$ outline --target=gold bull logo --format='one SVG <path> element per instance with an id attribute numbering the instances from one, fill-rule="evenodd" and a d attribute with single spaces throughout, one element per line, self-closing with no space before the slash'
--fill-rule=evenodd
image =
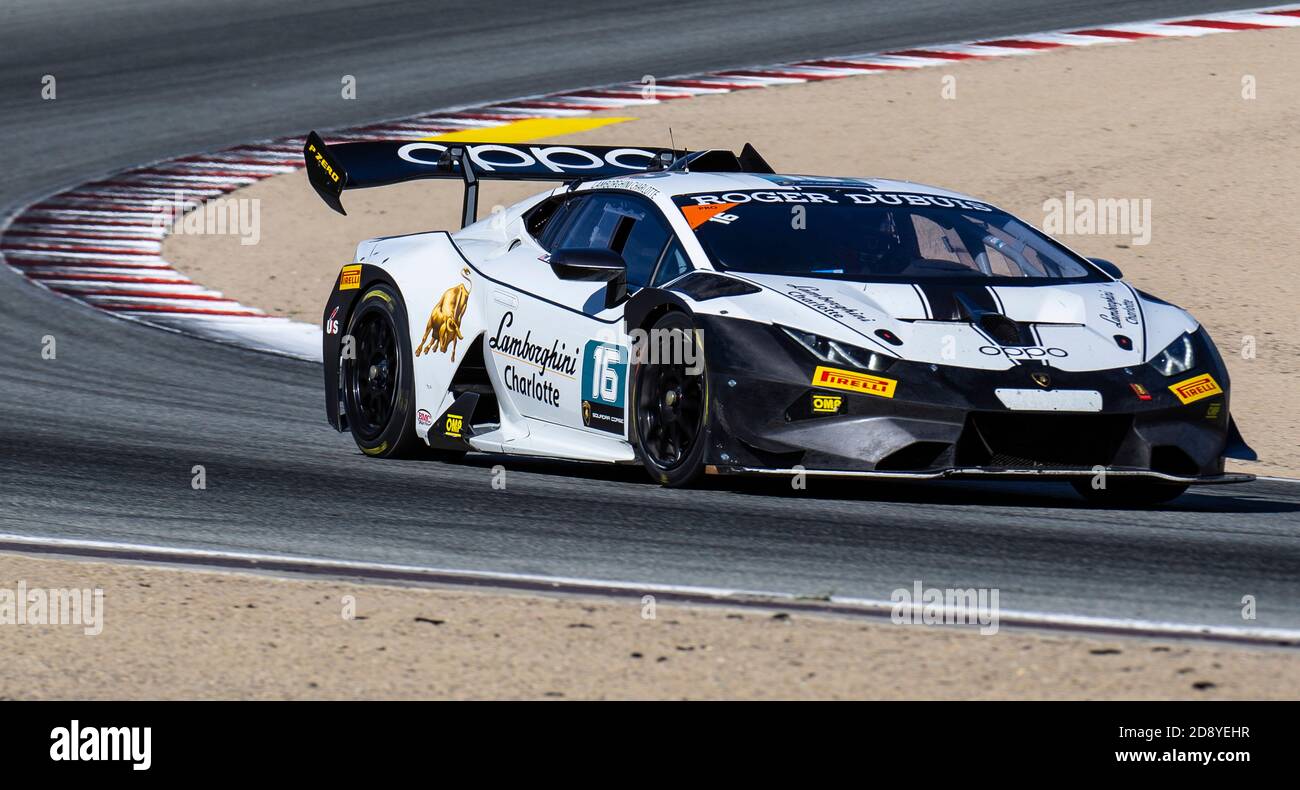
<path id="1" fill-rule="evenodd" d="M 455 361 L 457 342 L 462 339 L 461 322 L 467 308 L 470 289 L 467 284 L 457 284 L 443 293 L 431 311 L 421 342 L 417 346 L 415 351 L 416 357 L 432 351 L 446 352 L 450 349 L 450 361 Z M 468 280 L 469 271 L 467 267 L 460 273 Z"/>

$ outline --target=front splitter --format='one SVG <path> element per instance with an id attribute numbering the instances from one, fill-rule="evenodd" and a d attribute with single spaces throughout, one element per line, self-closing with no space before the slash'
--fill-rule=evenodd
<path id="1" fill-rule="evenodd" d="M 828 470 L 796 468 L 766 468 L 709 465 L 704 469 L 707 475 L 774 475 L 787 476 L 802 475 L 822 477 L 900 479 L 926 480 L 967 478 L 1023 480 L 1090 478 L 1103 472 L 1090 469 L 1031 469 L 967 467 L 915 472 L 894 471 Z M 1186 477 L 1146 470 L 1117 470 L 1105 469 L 1105 476 L 1144 478 L 1167 483 L 1197 485 L 1242 483 L 1254 481 L 1256 476 L 1243 473 L 1228 473 L 1211 476 Z"/>

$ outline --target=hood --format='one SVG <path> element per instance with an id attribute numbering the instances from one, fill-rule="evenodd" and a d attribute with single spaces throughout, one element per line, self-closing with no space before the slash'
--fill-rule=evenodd
<path id="1" fill-rule="evenodd" d="M 1125 282 L 992 285 L 921 283 L 865 283 L 827 279 L 745 274 L 737 276 L 763 288 L 762 293 L 701 303 L 707 313 L 727 309 L 729 315 L 785 325 L 913 361 L 972 368 L 1003 369 L 1026 362 L 1040 362 L 1063 370 L 1080 371 L 1121 368 L 1146 362 L 1184 332 L 1196 329 L 1196 322 L 1178 307 L 1144 298 Z M 884 338 L 891 334 L 902 343 L 892 344 Z"/>

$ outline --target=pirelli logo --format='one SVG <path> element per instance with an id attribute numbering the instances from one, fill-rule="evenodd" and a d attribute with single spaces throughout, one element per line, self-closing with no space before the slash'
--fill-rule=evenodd
<path id="1" fill-rule="evenodd" d="M 345 290 L 360 289 L 362 266 L 361 264 L 343 266 L 341 270 L 338 289 L 341 291 Z"/>
<path id="2" fill-rule="evenodd" d="M 889 398 L 893 397 L 897 382 L 893 380 L 853 371 L 818 366 L 814 373 L 812 384 L 817 386 L 879 396 Z"/>
<path id="3" fill-rule="evenodd" d="M 1188 404 L 1207 397 L 1222 393 L 1222 389 L 1210 374 L 1203 374 L 1169 386 L 1169 388 L 1183 404 Z"/>

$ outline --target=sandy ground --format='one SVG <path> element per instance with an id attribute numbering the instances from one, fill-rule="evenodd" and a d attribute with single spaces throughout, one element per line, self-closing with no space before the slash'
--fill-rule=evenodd
<path id="1" fill-rule="evenodd" d="M 1300 180 L 1293 130 L 1300 127 L 1300 28 L 1106 46 L 730 94 L 607 113 L 639 118 L 563 139 L 591 143 L 667 144 L 669 126 L 679 146 L 738 148 L 751 140 L 781 172 L 894 177 L 947 186 L 992 200 L 1038 224 L 1046 220 L 1044 201 L 1066 197 L 1151 199 L 1151 243 L 1134 246 L 1131 234 L 1061 236 L 1081 253 L 1115 260 L 1134 284 L 1190 309 L 1208 327 L 1227 359 L 1234 386 L 1233 412 L 1264 463 L 1240 467 L 1253 472 L 1300 476 L 1300 269 L 1294 260 L 1296 185 Z M 370 236 L 456 226 L 460 202 L 457 185 L 420 183 L 347 193 L 348 218 L 336 216 L 318 200 L 300 173 L 264 181 L 236 195 L 262 199 L 262 242 L 242 247 L 234 236 L 171 236 L 163 249 L 167 258 L 202 283 L 269 310 L 314 323 L 340 265 L 350 261 L 356 242 Z M 528 185 L 489 184 L 480 205 L 511 202 L 536 190 Z M 1253 78 L 1257 99 L 1243 99 L 1243 78 Z M 1253 343 L 1253 359 L 1242 356 L 1245 345 Z M 955 87 L 955 98 L 944 98 L 944 87 Z"/>
<path id="2" fill-rule="evenodd" d="M 0 588 L 102 588 L 103 630 L 89 637 L 79 625 L 0 624 L 0 651 L 7 659 L 0 681 L 0 699 L 682 699 L 1223 699 L 1300 697 L 1300 661 L 1294 651 L 1127 639 L 1093 639 L 1007 630 L 988 636 L 955 627 L 879 624 L 775 612 L 660 605 L 653 620 L 642 618 L 642 601 L 526 596 L 488 592 L 393 587 L 6 555 L 0 555 Z M 343 618 L 345 595 L 355 597 L 355 618 Z"/>

